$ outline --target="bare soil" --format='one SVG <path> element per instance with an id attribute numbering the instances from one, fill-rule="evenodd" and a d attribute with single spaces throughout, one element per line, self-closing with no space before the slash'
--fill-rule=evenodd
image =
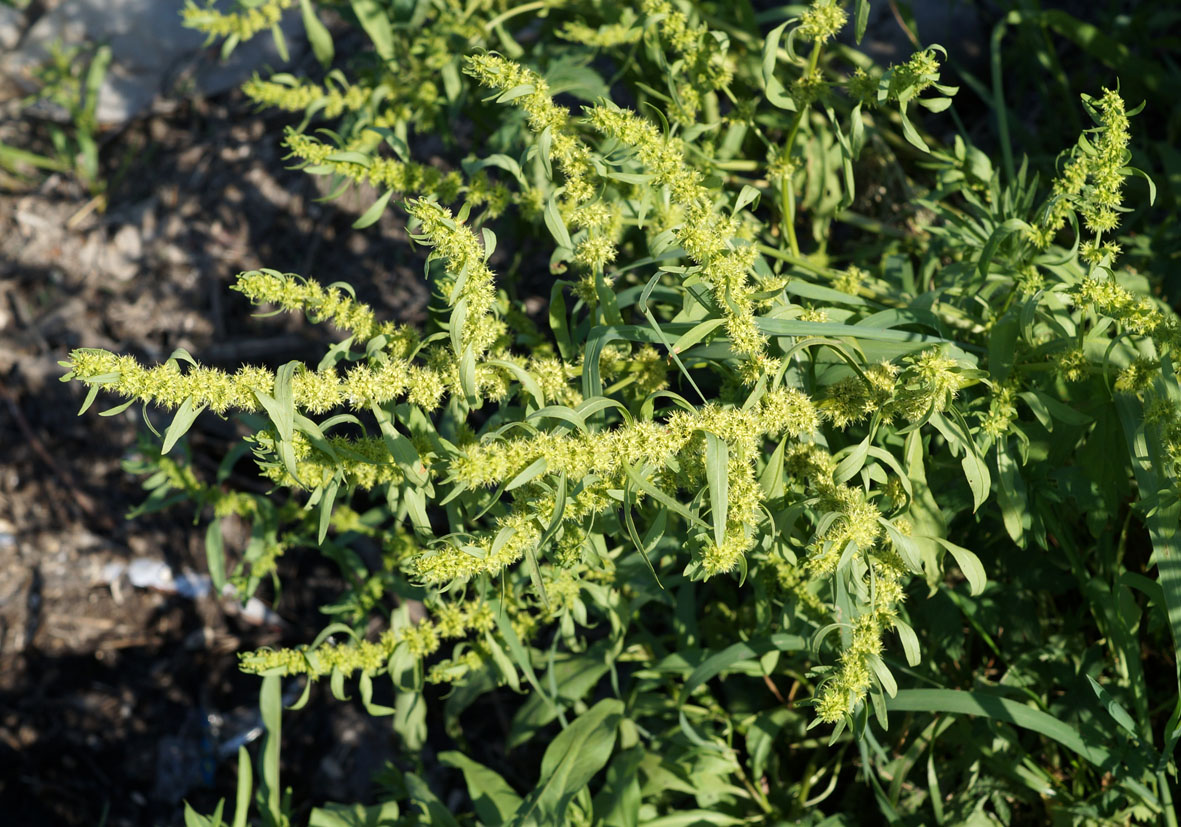
<path id="1" fill-rule="evenodd" d="M 60 384 L 61 361 L 74 346 L 102 347 L 155 362 L 181 346 L 210 364 L 276 363 L 315 354 L 325 332 L 293 317 L 252 318 L 245 299 L 226 289 L 238 271 L 264 266 L 352 284 L 388 317 L 418 320 L 427 300 L 420 268 L 392 211 L 362 234 L 349 228 L 369 194 L 356 192 L 330 204 L 318 203 L 324 182 L 285 168 L 278 142 L 285 119 L 259 116 L 235 93 L 221 98 L 173 104 L 103 137 L 108 206 L 104 209 L 71 179 L 56 174 L 27 186 L 0 178 L 0 811 L 6 824 L 181 824 L 182 797 L 209 813 L 219 797 L 233 798 L 235 766 L 215 749 L 256 726 L 257 679 L 237 672 L 235 650 L 308 641 L 325 622 L 315 609 L 339 587 L 335 570 L 317 560 L 287 561 L 287 587 L 271 621 L 262 623 L 212 595 L 195 599 L 133 586 L 112 565 L 142 559 L 166 562 L 176 573 L 204 571 L 203 531 L 184 508 L 129 522 L 123 516 L 145 497 L 138 480 L 121 468 L 145 429 L 138 406 L 112 417 L 98 417 L 103 401 L 78 418 L 84 394 L 76 383 Z M 369 776 L 394 754 L 389 727 L 344 704 L 329 702 L 316 714 L 285 719 L 284 772 L 297 781 L 299 800 L 365 800 Z M 196 463 L 215 463 L 236 434 L 229 424 L 203 416 L 191 437 Z M 37 134 L 10 101 L 0 116 L 0 140 L 27 145 Z"/>

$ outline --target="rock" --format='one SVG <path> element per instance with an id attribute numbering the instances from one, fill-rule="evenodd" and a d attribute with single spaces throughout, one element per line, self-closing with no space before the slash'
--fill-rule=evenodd
<path id="1" fill-rule="evenodd" d="M 13 50 L 20 41 L 25 25 L 25 18 L 20 11 L 10 6 L 0 5 L 0 49 L 7 50 Z"/>
<path id="2" fill-rule="evenodd" d="M 157 96 L 172 94 L 183 83 L 205 95 L 217 94 L 247 79 L 252 72 L 283 65 L 272 37 L 267 31 L 238 46 L 227 61 L 219 62 L 217 48 L 205 49 L 205 35 L 182 26 L 178 3 L 155 0 L 72 0 L 58 5 L 35 22 L 19 41 L 19 46 L 0 58 L 0 75 L 6 75 L 32 93 L 36 87 L 29 70 L 44 61 L 53 43 L 60 42 L 67 46 L 106 43 L 111 47 L 112 61 L 99 94 L 96 115 L 102 125 L 122 124 L 146 110 Z M 306 45 L 297 11 L 286 15 L 281 25 L 291 58 L 298 59 Z M 4 40 L 9 8 L 0 5 L 0 46 L 8 48 Z"/>

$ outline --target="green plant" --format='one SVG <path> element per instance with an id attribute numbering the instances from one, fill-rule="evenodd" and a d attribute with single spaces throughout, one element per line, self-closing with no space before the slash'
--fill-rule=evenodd
<path id="1" fill-rule="evenodd" d="M 47 60 L 32 71 L 41 87 L 25 104 L 41 103 L 59 109 L 66 117 L 65 123 L 47 119 L 43 125 L 53 149 L 52 154 L 44 154 L 0 143 L 0 164 L 17 173 L 28 167 L 72 174 L 93 196 L 101 198 L 105 186 L 99 166 L 98 124 L 95 116 L 99 90 L 110 64 L 112 54 L 109 46 L 101 45 L 90 48 L 67 47 L 58 41 L 51 44 Z"/>
<path id="2" fill-rule="evenodd" d="M 283 138 L 293 163 L 343 188 L 367 183 L 376 194 L 356 226 L 372 225 L 399 195 L 433 289 L 432 320 L 424 332 L 383 321 L 348 288 L 264 269 L 240 274 L 235 288 L 255 305 L 300 313 L 345 334 L 318 363 L 220 372 L 179 351 L 157 368 L 103 350 L 75 350 L 66 377 L 101 391 L 175 412 L 158 448 L 142 451 L 151 509 L 186 500 L 212 519 L 206 537 L 211 575 L 249 596 L 294 549 L 314 549 L 336 562 L 349 586 L 320 637 L 303 647 L 242 653 L 242 669 L 260 675 L 267 730 L 254 802 L 264 825 L 287 821 L 278 775 L 281 680 L 305 675 L 304 705 L 321 677 L 341 700 L 353 680 L 369 713 L 391 717 L 412 765 L 431 724 L 463 748 L 439 756 L 465 778 L 473 811 L 451 814 L 416 772 L 390 771 L 382 805 L 314 809 L 309 823 L 660 824 L 853 823 L 867 805 L 894 821 L 1119 821 L 1174 818 L 1169 778 L 1181 714 L 1174 677 L 1143 661 L 1142 642 L 1171 654 L 1181 606 L 1175 555 L 1181 429 L 1172 359 L 1181 327 L 1144 274 L 1119 266 L 1124 198 L 1131 116 L 1117 90 L 1082 100 L 1095 123 L 1058 162 L 1049 188 L 1014 161 L 1001 171 L 961 134 L 946 148 L 925 133 L 913 103 L 939 114 L 953 103 L 936 45 L 884 70 L 834 39 L 848 13 L 831 0 L 759 14 L 749 5 L 644 1 L 635 13 L 597 2 L 386 4 L 356 0 L 324 5 L 365 31 L 374 52 L 335 69 L 333 40 L 310 3 L 300 3 L 310 41 L 327 70 L 322 84 L 282 74 L 244 87 L 257 103 L 305 115 Z M 211 483 L 174 454 L 197 415 L 242 415 L 253 433 Z M 464 711 L 503 691 L 523 693 L 503 743 L 539 760 L 493 772 L 461 721 Z M 461 116 L 487 139 L 450 138 L 451 167 L 420 163 L 413 138 Z M 247 37 L 271 2 L 233 18 L 191 6 L 186 18 L 217 36 Z M 248 450 L 275 493 L 224 490 L 221 482 Z M 217 521 L 233 513 L 252 523 L 252 537 L 231 571 Z M 236 825 L 246 823 L 253 779 L 242 756 Z M 363 540 L 381 545 L 382 566 L 369 568 L 353 548 Z M 528 295 L 549 296 L 544 319 L 524 312 Z M 361 637 L 374 613 L 389 619 L 378 640 Z M 925 751 L 927 784 L 905 781 Z M 867 3 L 855 3 L 852 24 L 861 38 Z M 1055 614 L 1081 593 L 1087 613 Z M 316 118 L 339 120 L 335 130 L 306 131 Z M 1160 576 L 1148 578 L 1147 529 Z"/>

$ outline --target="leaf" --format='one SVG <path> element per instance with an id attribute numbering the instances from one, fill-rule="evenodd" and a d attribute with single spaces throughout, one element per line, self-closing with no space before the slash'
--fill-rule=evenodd
<path id="1" fill-rule="evenodd" d="M 884 691 L 891 697 L 895 697 L 898 692 L 897 683 L 889 669 L 878 655 L 872 654 L 867 659 L 871 669 Z"/>
<path id="2" fill-rule="evenodd" d="M 512 625 L 507 613 L 502 607 L 499 600 L 493 600 L 488 602 L 497 619 L 497 627 L 514 660 L 536 693 L 548 703 L 553 704 L 553 700 L 542 690 L 530 660 L 529 655 Z"/>
<path id="3" fill-rule="evenodd" d="M 334 49 L 332 39 L 327 29 L 316 15 L 311 0 L 300 0 L 301 17 L 309 43 L 316 58 L 324 69 L 329 68 L 334 59 Z"/>
<path id="4" fill-rule="evenodd" d="M 363 229 L 372 225 L 378 221 L 384 212 L 393 194 L 393 190 L 387 190 L 357 219 L 353 222 L 352 227 L 355 229 Z"/>
<path id="5" fill-rule="evenodd" d="M 856 0 L 854 13 L 855 21 L 855 42 L 859 45 L 863 39 L 867 26 L 870 7 L 869 0 Z"/>
<path id="6" fill-rule="evenodd" d="M 514 749 L 527 741 L 559 717 L 562 711 L 570 705 L 579 701 L 593 691 L 610 668 L 607 647 L 597 643 L 584 653 L 556 656 L 543 677 L 544 682 L 554 695 L 553 702 L 534 694 L 527 697 L 513 718 L 506 744 L 508 749 Z"/>
<path id="7" fill-rule="evenodd" d="M 1100 702 L 1113 720 L 1134 738 L 1139 740 L 1140 736 L 1134 720 L 1119 702 L 1102 686 L 1092 677 L 1092 676 L 1086 675 L 1087 679 Z"/>
<path id="8" fill-rule="evenodd" d="M 458 823 L 447 808 L 434 794 L 423 780 L 413 773 L 405 773 L 403 780 L 411 801 L 418 806 L 427 817 L 427 823 L 435 827 L 460 827 Z"/>
<path id="9" fill-rule="evenodd" d="M 253 775 L 249 753 L 245 746 L 240 746 L 237 753 L 238 769 L 234 817 L 230 827 L 247 827 L 253 783 Z"/>
<path id="10" fill-rule="evenodd" d="M 677 701 L 681 728 L 688 739 L 699 746 L 717 747 L 701 737 L 690 724 L 684 712 L 684 706 L 692 694 L 701 686 L 722 672 L 744 662 L 756 662 L 762 655 L 772 651 L 806 651 L 807 643 L 802 637 L 785 633 L 775 633 L 767 637 L 734 644 L 708 658 L 693 669 L 682 688 Z"/>
<path id="11" fill-rule="evenodd" d="M 705 460 L 715 544 L 720 547 L 724 544 L 728 506 L 728 447 L 726 442 L 711 432 L 705 432 L 706 442 L 706 455 Z"/>
<path id="12" fill-rule="evenodd" d="M 592 779 L 606 764 L 614 748 L 616 731 L 623 716 L 624 706 L 622 701 L 611 697 L 600 701 L 583 714 L 553 740 L 542 758 L 539 784 L 519 807 L 511 824 L 521 826 L 536 823 L 559 825 L 566 823 L 565 814 L 571 800 L 590 783 Z"/>
<path id="13" fill-rule="evenodd" d="M 839 462 L 834 472 L 834 483 L 842 484 L 853 478 L 864 467 L 870 448 L 869 436 L 866 436 L 856 447 Z"/>
<path id="14" fill-rule="evenodd" d="M 750 204 L 756 204 L 762 194 L 757 188 L 744 184 L 741 191 L 735 202 L 732 212 L 732 214 L 736 214 Z"/>
<path id="15" fill-rule="evenodd" d="M 909 119 L 907 112 L 907 107 L 904 102 L 900 107 L 899 112 L 904 136 L 908 142 L 925 153 L 929 153 L 930 150 Z"/>
<path id="16" fill-rule="evenodd" d="M 914 538 L 903 534 L 896 528 L 892 521 L 879 517 L 879 523 L 886 529 L 887 534 L 895 548 L 910 571 L 918 573 L 922 570 L 922 559 L 920 550 Z"/>
<path id="17" fill-rule="evenodd" d="M 406 436 L 397 430 L 388 411 L 374 401 L 371 405 L 371 411 L 378 423 L 386 446 L 406 477 L 407 481 L 417 486 L 425 485 L 427 481 L 426 469 L 413 444 Z"/>
<path id="18" fill-rule="evenodd" d="M 361 804 L 327 803 L 321 808 L 314 808 L 309 816 L 308 827 L 396 827 L 404 822 L 399 820 L 400 812 L 396 801 L 388 801 L 377 805 L 367 806 Z"/>
<path id="19" fill-rule="evenodd" d="M 605 781 L 593 800 L 594 823 L 610 827 L 637 827 L 642 801 L 642 795 L 637 772 L 645 757 L 645 752 L 641 746 L 635 746 L 617 755 L 608 768 Z"/>
<path id="20" fill-rule="evenodd" d="M 255 391 L 255 396 L 263 407 L 274 424 L 280 440 L 290 442 L 293 436 L 294 422 L 294 407 L 292 383 L 294 372 L 302 363 L 292 360 L 277 369 L 273 397 L 259 391 Z"/>
<path id="21" fill-rule="evenodd" d="M 554 334 L 561 357 L 567 361 L 571 361 L 575 352 L 574 346 L 572 342 L 567 317 L 565 299 L 563 289 L 566 283 L 560 281 L 555 283 L 551 289 L 548 316 L 551 329 Z"/>
<path id="22" fill-rule="evenodd" d="M 670 348 L 673 353 L 681 354 L 701 341 L 714 331 L 725 324 L 725 318 L 715 318 L 706 320 L 697 324 L 691 329 L 679 337 Z"/>
<path id="23" fill-rule="evenodd" d="M 1011 235 L 1018 232 L 1029 229 L 1029 225 L 1021 219 L 1012 218 L 997 226 L 992 233 L 982 249 L 980 258 L 977 264 L 977 270 L 981 276 L 987 276 L 990 263 L 1001 243 Z"/>
<path id="24" fill-rule="evenodd" d="M 497 827 L 504 824 L 514 814 L 521 804 L 521 798 L 498 773 L 456 751 L 447 751 L 439 754 L 439 761 L 443 764 L 462 771 L 477 816 L 486 827 Z"/>
<path id="25" fill-rule="evenodd" d="M 551 197 L 548 201 L 544 213 L 544 222 L 559 246 L 572 250 L 574 246 L 568 231 L 562 218 L 558 211 L 555 199 Z"/>
<path id="26" fill-rule="evenodd" d="M 981 594 L 987 584 L 987 578 L 984 568 L 976 554 L 950 541 L 940 537 L 935 537 L 934 540 L 948 550 L 952 555 L 968 582 L 970 587 L 970 592 L 973 596 Z"/>
<path id="27" fill-rule="evenodd" d="M 320 545 L 324 543 L 331 520 L 334 501 L 339 487 L 339 481 L 334 478 L 325 487 L 319 505 L 318 537 L 317 541 Z"/>
<path id="28" fill-rule="evenodd" d="M 789 20 L 781 24 L 770 31 L 764 40 L 762 55 L 762 74 L 764 82 L 764 91 L 766 99 L 774 106 L 789 111 L 796 111 L 795 101 L 787 94 L 784 86 L 775 76 L 775 71 L 779 46 L 784 29 L 794 21 Z"/>
<path id="29" fill-rule="evenodd" d="M 215 595 L 220 596 L 226 582 L 224 545 L 221 530 L 221 519 L 215 517 L 207 527 L 205 538 L 206 559 L 212 586 Z"/>
<path id="30" fill-rule="evenodd" d="M 898 633 L 908 664 L 913 667 L 919 665 L 921 661 L 921 650 L 919 640 L 916 633 L 910 625 L 895 616 L 893 626 Z"/>
<path id="31" fill-rule="evenodd" d="M 376 51 L 383 60 L 388 61 L 394 59 L 394 37 L 390 18 L 382 3 L 377 0 L 350 0 L 350 4 L 363 28 L 373 42 Z"/>
<path id="32" fill-rule="evenodd" d="M 258 757 L 260 782 L 258 794 L 259 806 L 265 827 L 281 827 L 283 820 L 281 809 L 280 758 L 282 704 L 282 686 L 280 674 L 268 674 L 263 677 L 260 693 L 260 711 L 265 732 L 264 741 Z"/>
<path id="33" fill-rule="evenodd" d="M 161 449 L 161 454 L 167 454 L 174 447 L 176 443 L 189 429 L 199 414 L 205 410 L 205 405 L 194 407 L 191 398 L 186 398 L 178 409 L 171 424 L 166 431 Z"/>
<path id="34" fill-rule="evenodd" d="M 944 689 L 904 689 L 885 703 L 890 712 L 908 711 L 970 715 L 979 715 L 1036 732 L 1061 744 L 1100 769 L 1108 767 L 1113 755 L 1100 744 L 1085 742 L 1076 729 L 1046 713 L 1018 702 L 987 693 Z"/>

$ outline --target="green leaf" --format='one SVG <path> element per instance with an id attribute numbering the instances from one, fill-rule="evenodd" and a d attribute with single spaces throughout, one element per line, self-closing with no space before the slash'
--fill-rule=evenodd
<path id="1" fill-rule="evenodd" d="M 551 329 L 554 334 L 561 357 L 566 361 L 571 361 L 575 352 L 574 346 L 572 342 L 567 318 L 566 305 L 563 289 L 566 283 L 559 281 L 554 284 L 551 289 L 548 316 Z"/>
<path id="2" fill-rule="evenodd" d="M 262 722 L 265 730 L 264 741 L 258 757 L 260 782 L 258 793 L 258 803 L 265 827 L 282 827 L 284 823 L 281 810 L 280 757 L 282 702 L 282 680 L 279 674 L 268 674 L 263 677 L 260 692 L 260 707 Z"/>
<path id="3" fill-rule="evenodd" d="M 683 505 L 662 491 L 644 477 L 631 466 L 625 462 L 624 466 L 628 477 L 634 487 L 648 495 L 667 508 L 680 516 L 691 524 L 707 530 L 712 529 L 701 518 L 691 512 Z"/>
<path id="4" fill-rule="evenodd" d="M 725 318 L 713 318 L 699 323 L 679 337 L 672 345 L 671 351 L 676 354 L 682 353 L 700 342 L 713 332 L 725 324 Z"/>
<path id="5" fill-rule="evenodd" d="M 185 827 L 222 827 L 221 815 L 225 801 L 221 799 L 211 817 L 205 817 L 196 812 L 186 800 L 184 803 L 184 817 Z"/>
<path id="6" fill-rule="evenodd" d="M 1086 675 L 1087 679 L 1100 702 L 1114 721 L 1135 739 L 1139 740 L 1140 735 L 1134 720 L 1119 702 L 1102 686 L 1092 677 L 1092 676 Z"/>
<path id="7" fill-rule="evenodd" d="M 643 747 L 635 746 L 618 754 L 608 768 L 604 784 L 593 800 L 594 823 L 609 827 L 638 827 L 642 796 L 637 772 L 646 755 Z"/>
<path id="8" fill-rule="evenodd" d="M 983 566 L 976 554 L 950 541 L 940 537 L 931 538 L 948 550 L 952 555 L 961 571 L 969 583 L 970 592 L 973 596 L 981 594 L 987 584 L 987 577 Z"/>
<path id="9" fill-rule="evenodd" d="M 198 416 L 206 409 L 205 405 L 194 407 L 192 399 L 188 397 L 179 407 L 170 425 L 166 431 L 161 449 L 162 454 L 168 454 L 176 443 L 189 429 Z"/>
<path id="10" fill-rule="evenodd" d="M 715 544 L 721 548 L 725 538 L 728 507 L 728 466 L 729 460 L 727 443 L 713 433 L 705 432 L 706 442 L 706 453 L 705 460 Z"/>
<path id="11" fill-rule="evenodd" d="M 843 484 L 858 474 L 864 466 L 869 453 L 870 445 L 869 436 L 867 436 L 850 451 L 838 464 L 834 472 L 834 483 Z"/>
<path id="12" fill-rule="evenodd" d="M 1030 229 L 1029 225 L 1021 219 L 1013 218 L 1006 221 L 996 227 L 982 249 L 980 258 L 977 264 L 977 270 L 981 276 L 987 276 L 991 262 L 999 247 L 1007 238 L 1015 233 Z"/>
<path id="13" fill-rule="evenodd" d="M 387 190 L 351 225 L 355 229 L 363 229 L 372 225 L 378 221 L 384 212 L 393 194 L 393 190 Z"/>
<path id="14" fill-rule="evenodd" d="M 916 633 L 910 625 L 898 618 L 894 618 L 893 626 L 898 633 L 908 664 L 913 667 L 918 665 L 921 661 L 921 650 L 919 640 Z"/>
<path id="15" fill-rule="evenodd" d="M 316 58 L 324 69 L 328 69 L 333 61 L 334 55 L 334 49 L 332 39 L 327 29 L 316 15 L 311 0 L 300 0 L 301 17 L 309 43 Z"/>
<path id="16" fill-rule="evenodd" d="M 512 625 L 507 613 L 502 607 L 499 600 L 493 600 L 488 602 L 497 619 L 497 627 L 514 660 L 536 693 L 550 704 L 554 703 L 542 689 L 533 668 L 529 655 Z"/>
<path id="17" fill-rule="evenodd" d="M 221 518 L 215 517 L 207 527 L 205 538 L 206 559 L 214 594 L 220 596 L 226 582 L 225 571 L 225 556 L 223 539 L 221 529 Z"/>
<path id="18" fill-rule="evenodd" d="M 408 482 L 416 486 L 425 485 L 428 479 L 425 466 L 413 444 L 406 436 L 397 430 L 388 411 L 374 401 L 371 405 L 371 411 L 378 423 L 386 446 L 404 474 Z"/>
<path id="19" fill-rule="evenodd" d="M 407 773 L 402 777 L 410 800 L 420 808 L 426 817 L 426 823 L 436 827 L 460 827 L 458 823 L 447 808 L 434 794 L 426 783 L 416 775 L 412 773 Z"/>
<path id="20" fill-rule="evenodd" d="M 895 527 L 892 521 L 879 517 L 879 523 L 885 528 L 892 543 L 909 570 L 916 573 L 922 570 L 922 558 L 920 550 L 914 538 L 903 534 Z"/>
<path id="21" fill-rule="evenodd" d="M 789 20 L 772 29 L 765 38 L 762 51 L 762 74 L 764 82 L 764 91 L 766 99 L 774 106 L 789 111 L 796 111 L 795 103 L 775 74 L 777 55 L 784 29 L 793 22 Z"/>
<path id="22" fill-rule="evenodd" d="M 324 543 L 331 520 L 334 502 L 339 486 L 339 481 L 334 478 L 325 487 L 319 505 L 318 536 L 317 541 L 320 545 Z"/>
<path id="23" fill-rule="evenodd" d="M 565 708 L 582 700 L 593 691 L 610 668 L 608 649 L 602 644 L 595 644 L 584 653 L 555 656 L 543 678 L 544 683 L 554 695 L 553 701 L 534 694 L 529 695 L 513 717 L 506 745 L 507 749 L 514 749 L 532 738 L 541 730 L 557 719 Z"/>
<path id="24" fill-rule="evenodd" d="M 390 18 L 383 4 L 377 0 L 350 0 L 350 4 L 360 23 L 372 41 L 379 56 L 386 61 L 394 60 L 394 37 Z"/>
<path id="25" fill-rule="evenodd" d="M 400 813 L 397 802 L 390 801 L 366 807 L 362 804 L 328 803 L 321 808 L 314 808 L 309 816 L 308 827 L 396 827 L 403 822 L 399 819 Z"/>
<path id="26" fill-rule="evenodd" d="M 477 816 L 486 827 L 497 827 L 506 823 L 521 805 L 521 798 L 498 773 L 456 751 L 446 751 L 438 755 L 440 763 L 462 771 Z"/>
<path id="27" fill-rule="evenodd" d="M 688 739 L 699 746 L 710 747 L 716 746 L 701 737 L 689 723 L 684 711 L 684 706 L 696 690 L 717 675 L 742 663 L 750 662 L 753 667 L 758 667 L 757 660 L 769 651 L 806 651 L 807 643 L 802 637 L 785 633 L 775 633 L 767 637 L 734 644 L 708 658 L 693 669 L 682 688 L 677 702 L 681 728 Z"/>
<path id="28" fill-rule="evenodd" d="M 854 13 L 855 23 L 855 42 L 859 45 L 863 39 L 867 26 L 870 6 L 869 0 L 856 0 Z"/>
<path id="29" fill-rule="evenodd" d="M 559 246 L 573 250 L 573 243 L 563 220 L 558 210 L 555 199 L 551 197 L 547 202 L 544 212 L 544 219 L 547 227 Z"/>
<path id="30" fill-rule="evenodd" d="M 900 107 L 899 111 L 903 133 L 908 142 L 925 153 L 929 153 L 930 149 L 914 127 L 909 118 L 907 112 L 907 107 L 904 102 Z"/>
<path id="31" fill-rule="evenodd" d="M 1113 756 L 1105 747 L 1095 743 L 1087 743 L 1073 727 L 1042 711 L 1009 699 L 986 693 L 944 689 L 903 689 L 885 703 L 890 713 L 907 711 L 969 715 L 978 715 L 1033 731 L 1061 744 L 1100 769 L 1108 766 Z"/>
<path id="32" fill-rule="evenodd" d="M 543 757 L 538 785 L 519 807 L 511 823 L 520 827 L 536 823 L 558 825 L 565 824 L 566 811 L 573 798 L 589 784 L 594 777 L 606 764 L 614 748 L 616 731 L 623 716 L 624 706 L 622 701 L 610 697 L 598 702 L 552 740 Z"/>
<path id="33" fill-rule="evenodd" d="M 237 754 L 238 770 L 234 818 L 231 827 L 247 827 L 253 783 L 253 775 L 249 753 L 245 746 L 240 746 Z"/>

